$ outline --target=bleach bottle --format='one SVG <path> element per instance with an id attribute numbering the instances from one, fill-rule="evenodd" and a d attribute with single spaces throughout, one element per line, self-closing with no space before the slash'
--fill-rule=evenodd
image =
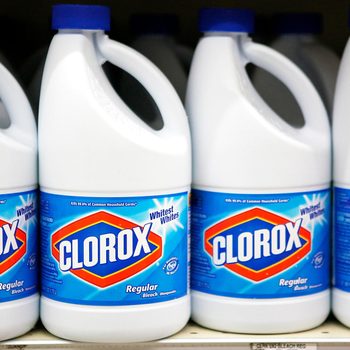
<path id="1" fill-rule="evenodd" d="M 322 32 L 323 28 L 323 20 L 321 14 L 317 13 L 286 13 L 277 15 L 275 25 L 278 36 L 269 46 L 287 57 L 295 63 L 307 76 L 316 88 L 324 103 L 330 117 L 332 112 L 335 86 L 339 65 L 339 59 L 336 54 L 319 40 L 319 36 Z M 280 81 L 260 69 L 255 71 L 253 75 L 253 83 L 258 92 L 269 105 L 279 114 L 289 122 L 300 127 L 304 123 L 303 114 L 292 95 L 285 89 Z"/>
<path id="2" fill-rule="evenodd" d="M 39 308 L 37 254 L 37 204 L 36 200 L 37 186 L 37 135 L 34 117 L 29 103 L 21 87 L 4 65 L 0 64 L 0 92 L 1 104 L 9 117 L 10 123 L 5 125 L 0 123 L 0 160 L 1 164 L 0 179 L 0 316 L 0 341 L 21 335 L 33 328 L 39 316 Z"/>
<path id="3" fill-rule="evenodd" d="M 329 275 L 330 166 L 330 132 L 326 111 L 314 87 L 302 72 L 284 56 L 265 46 L 252 42 L 247 34 L 253 30 L 254 16 L 250 10 L 227 9 L 203 9 L 200 16 L 200 30 L 205 34 L 196 48 L 190 73 L 186 101 L 192 133 L 194 158 L 192 204 L 192 272 L 191 279 L 193 320 L 206 327 L 224 331 L 247 333 L 275 333 L 300 331 L 317 326 L 326 319 L 330 308 Z M 255 90 L 244 68 L 249 61 L 275 75 L 291 90 L 299 104 L 306 122 L 302 128 L 296 128 L 288 124 L 272 111 Z"/>
<path id="4" fill-rule="evenodd" d="M 41 317 L 44 326 L 55 335 L 73 340 L 99 342 L 127 342 L 146 341 L 171 335 L 184 327 L 190 315 L 190 301 L 188 283 L 188 201 L 191 178 L 191 151 L 188 121 L 180 100 L 172 86 L 160 71 L 143 56 L 128 47 L 110 39 L 103 32 L 109 29 L 110 15 L 108 6 L 56 5 L 53 9 L 53 28 L 58 30 L 50 46 L 44 71 L 39 109 L 39 145 L 40 153 L 42 284 Z M 164 120 L 164 127 L 157 132 L 141 120 L 123 103 L 110 84 L 101 66 L 106 60 L 126 71 L 140 81 L 155 100 Z"/>
<path id="5" fill-rule="evenodd" d="M 336 85 L 333 116 L 333 170 L 334 192 L 334 240 L 333 251 L 334 261 L 334 274 L 332 300 L 332 309 L 334 314 L 338 320 L 348 327 L 350 327 L 350 261 L 349 257 L 350 241 L 350 228 L 349 224 L 350 210 L 350 151 L 349 132 L 350 128 L 349 111 L 350 103 L 349 99 L 350 79 L 350 40 L 348 40 L 341 62 Z"/>

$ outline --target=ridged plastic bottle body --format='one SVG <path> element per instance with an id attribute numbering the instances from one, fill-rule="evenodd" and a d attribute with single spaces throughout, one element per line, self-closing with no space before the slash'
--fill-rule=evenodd
<path id="1" fill-rule="evenodd" d="M 334 242 L 333 261 L 334 272 L 332 298 L 332 309 L 337 319 L 347 326 L 350 327 L 350 295 L 346 282 L 350 277 L 346 269 L 348 265 L 347 251 L 349 249 L 347 237 L 349 236 L 349 231 L 347 227 L 348 205 L 347 195 L 350 188 L 349 175 L 350 177 L 350 145 L 348 135 L 348 131 L 350 126 L 348 115 L 349 102 L 347 96 L 350 86 L 349 82 L 350 68 L 348 63 L 350 55 L 350 44 L 348 42 L 344 51 L 339 70 L 336 87 L 333 116 L 333 161 L 334 199 L 334 217 L 333 238 Z"/>
<path id="2" fill-rule="evenodd" d="M 199 244 L 192 240 L 192 247 L 203 245 L 205 251 L 200 253 L 200 259 L 195 262 L 194 257 L 199 252 L 192 249 L 192 318 L 201 325 L 218 330 L 248 333 L 277 333 L 298 331 L 313 327 L 323 322 L 329 313 L 330 297 L 327 281 L 322 292 L 292 298 L 270 293 L 270 297 L 247 297 L 242 290 L 232 284 L 237 296 L 231 297 L 232 291 L 222 292 L 215 286 L 216 292 L 206 292 L 205 282 L 210 284 L 210 278 L 203 279 L 207 266 L 203 261 L 212 261 L 215 243 L 211 238 L 221 234 L 226 221 L 234 222 L 236 217 L 230 218 L 226 203 L 241 203 L 248 200 L 273 199 L 304 193 L 329 189 L 330 183 L 330 136 L 324 108 L 313 88 L 309 98 L 315 101 L 315 106 L 320 115 L 319 131 L 309 126 L 302 129 L 293 128 L 278 117 L 262 100 L 253 87 L 245 70 L 245 64 L 253 58 L 246 58 L 256 44 L 252 43 L 243 35 L 212 33 L 201 39 L 196 49 L 190 73 L 186 99 L 186 106 L 190 121 L 193 143 L 193 188 L 199 192 L 192 207 L 192 236 L 194 236 L 194 225 L 200 223 L 212 209 L 205 202 L 206 198 L 213 198 L 212 206 L 220 206 L 227 210 L 224 214 L 215 210 L 217 216 L 210 222 L 219 223 L 196 235 L 205 241 Z M 251 278 L 262 280 L 257 270 L 253 276 L 244 267 L 238 272 L 242 279 L 235 277 L 238 282 Z M 220 261 L 220 268 L 209 262 L 211 271 L 208 277 L 218 276 L 225 268 Z M 262 45 L 257 45 L 256 56 L 261 58 L 265 51 Z M 215 193 L 226 198 L 224 204 L 214 197 Z M 276 59 L 276 67 L 282 57 L 271 57 L 271 66 Z M 220 238 L 215 242 L 222 246 L 225 242 Z M 234 271 L 239 271 L 233 264 L 227 264 Z M 238 257 L 231 252 L 231 262 Z M 257 204 L 258 211 L 267 206 Z M 224 280 L 216 280 L 216 284 L 225 284 Z M 224 256 L 219 254 L 215 259 L 219 260 Z M 228 220 L 219 221 L 225 215 Z M 281 320 L 280 314 L 288 315 Z M 242 207 L 240 213 L 244 212 L 244 203 Z M 198 199 L 200 204 L 195 208 Z"/>
<path id="3" fill-rule="evenodd" d="M 4 129 L 0 128 L 0 157 L 2 170 L 0 174 L 0 229 L 2 237 L 1 242 L 1 256 L 5 255 L 5 259 L 2 259 L 0 277 L 2 285 L 1 292 L 0 312 L 2 316 L 0 323 L 0 341 L 22 335 L 34 327 L 39 317 L 39 298 L 37 282 L 37 268 L 38 260 L 36 249 L 36 199 L 37 181 L 37 134 L 34 117 L 28 101 L 22 89 L 10 73 L 4 66 L 0 65 L 1 82 L 0 87 L 0 97 L 6 109 L 11 121 L 11 125 Z M 26 210 L 26 205 L 31 206 L 30 212 L 31 216 L 26 216 L 21 210 Z"/>
<path id="4" fill-rule="evenodd" d="M 93 32 L 68 33 L 57 34 L 51 43 L 44 73 L 40 105 L 39 141 L 40 157 L 40 182 L 42 191 L 55 195 L 72 196 L 88 198 L 92 201 L 115 200 L 122 197 L 127 202 L 129 198 L 141 203 L 143 199 L 188 192 L 190 180 L 190 148 L 188 127 L 181 103 L 172 89 L 169 98 L 169 108 L 179 113 L 179 119 L 173 127 L 165 127 L 159 131 L 155 131 L 142 122 L 121 100 L 110 85 L 101 68 L 104 53 L 99 51 L 98 46 L 107 48 L 111 40 L 97 37 Z M 41 318 L 46 328 L 54 334 L 68 339 L 97 342 L 126 342 L 145 341 L 164 337 L 176 332 L 186 324 L 190 313 L 189 294 L 166 301 L 132 305 L 86 305 L 87 301 L 62 302 L 43 296 L 41 303 Z M 118 50 L 130 52 L 128 48 L 118 43 Z M 103 210 L 110 213 L 115 209 L 109 208 Z M 124 63 L 128 66 L 128 59 L 124 57 Z M 168 102 L 163 100 L 162 107 L 166 106 Z M 146 64 L 141 56 L 136 57 Z M 131 52 L 133 59 L 136 53 Z"/>

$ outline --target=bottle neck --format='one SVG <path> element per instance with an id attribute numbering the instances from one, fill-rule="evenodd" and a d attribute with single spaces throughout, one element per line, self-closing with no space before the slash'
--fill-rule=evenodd
<path id="1" fill-rule="evenodd" d="M 235 62 L 235 64 L 244 65 L 246 62 L 243 56 L 242 50 L 242 46 L 246 42 L 251 40 L 248 33 L 236 32 L 206 32 L 201 40 L 213 42 L 215 47 L 217 48 L 215 51 L 210 53 L 211 57 L 221 56 L 222 52 L 226 52 L 226 57 L 230 57 L 230 62 Z"/>
<path id="2" fill-rule="evenodd" d="M 232 91 L 240 89 L 241 81 L 246 82 L 248 78 L 245 68 L 247 61 L 243 52 L 242 47 L 246 41 L 251 41 L 247 33 L 217 32 L 211 32 L 209 33 L 205 33 L 198 44 L 194 58 L 200 57 L 210 69 L 213 81 L 217 81 L 219 85 L 225 82 L 230 84 Z M 220 79 L 216 78 L 220 75 Z"/>
<path id="3" fill-rule="evenodd" d="M 104 32 L 104 30 L 95 30 L 77 29 L 60 29 L 58 32 L 58 34 L 82 34 L 86 36 L 91 36 L 94 34 L 103 34 Z"/>
<path id="4" fill-rule="evenodd" d="M 244 38 L 248 37 L 248 33 L 244 32 L 204 32 L 204 37 L 228 37 L 240 39 L 238 38 Z"/>
<path id="5" fill-rule="evenodd" d="M 73 52 L 77 52 L 79 51 L 83 53 L 85 57 L 89 57 L 89 62 L 94 62 L 95 60 L 99 64 L 103 64 L 104 58 L 100 56 L 99 51 L 96 46 L 96 37 L 105 35 L 103 30 L 81 30 L 77 29 L 69 30 L 63 29 L 65 30 L 59 30 L 57 34 L 54 37 L 51 44 L 50 49 L 51 52 L 57 50 L 60 52 L 59 56 L 65 55 L 69 55 Z"/>

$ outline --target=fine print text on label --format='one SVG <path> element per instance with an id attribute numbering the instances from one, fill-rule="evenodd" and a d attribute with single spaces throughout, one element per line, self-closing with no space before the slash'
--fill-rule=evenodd
<path id="1" fill-rule="evenodd" d="M 313 343 L 254 343 L 252 344 L 251 345 L 251 349 L 254 350 L 317 350 L 317 345 Z"/>

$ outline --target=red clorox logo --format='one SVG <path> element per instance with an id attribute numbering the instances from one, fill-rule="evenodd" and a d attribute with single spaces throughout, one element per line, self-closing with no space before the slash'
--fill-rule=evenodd
<path id="1" fill-rule="evenodd" d="M 305 257 L 311 251 L 311 233 L 302 226 L 302 217 L 294 222 L 276 214 L 260 208 L 254 208 L 226 219 L 216 224 L 205 231 L 205 239 L 204 244 L 206 252 L 211 256 L 213 263 L 217 266 L 223 266 L 234 273 L 253 281 L 259 282 L 280 273 L 289 268 Z"/>
<path id="2" fill-rule="evenodd" d="M 3 274 L 17 264 L 23 257 L 26 253 L 27 247 L 27 236 L 25 232 L 18 227 L 19 223 L 19 220 L 15 220 L 11 223 L 5 221 L 0 219 L 0 274 Z"/>
<path id="3" fill-rule="evenodd" d="M 57 261 L 61 272 L 69 272 L 81 279 L 100 288 L 105 288 L 132 277 L 146 269 L 162 257 L 163 244 L 162 237 L 152 231 L 152 223 L 148 223 L 142 226 L 107 212 L 101 211 L 76 220 L 53 233 L 51 246 L 53 256 Z"/>

